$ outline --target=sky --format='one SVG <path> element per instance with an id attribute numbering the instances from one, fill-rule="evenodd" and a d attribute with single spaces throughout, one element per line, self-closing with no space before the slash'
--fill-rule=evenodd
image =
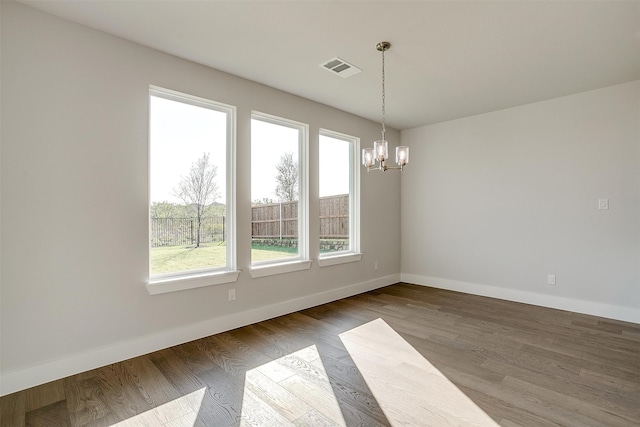
<path id="1" fill-rule="evenodd" d="M 224 192 L 226 173 L 226 113 L 170 100 L 155 96 L 150 96 L 151 115 L 150 126 L 150 196 L 152 202 L 168 201 L 174 203 L 183 203 L 180 199 L 173 194 L 182 177 L 188 174 L 192 164 L 205 153 L 209 153 L 210 162 L 217 166 L 217 181 L 221 196 L 216 202 L 225 204 Z M 288 151 L 294 154 L 295 159 L 298 155 L 298 130 L 255 119 L 252 122 L 252 159 L 251 200 L 276 199 L 276 166 L 282 154 Z M 345 194 L 349 192 L 349 143 L 343 140 L 321 135 L 319 148 L 320 176 L 320 197 L 328 195 Z"/>
<path id="2" fill-rule="evenodd" d="M 151 117 L 150 124 L 150 195 L 152 203 L 166 201 L 176 203 L 183 202 L 173 194 L 182 177 L 188 175 L 191 165 L 205 153 L 209 153 L 210 162 L 217 166 L 217 182 L 221 198 L 215 201 L 225 204 L 226 166 L 226 113 L 157 97 L 151 95 L 150 100 Z"/>
<path id="3" fill-rule="evenodd" d="M 349 167 L 350 165 L 350 142 L 320 134 L 319 145 L 319 193 L 320 197 L 345 194 L 349 193 L 350 181 Z"/>
<path id="4" fill-rule="evenodd" d="M 277 184 L 276 177 L 277 173 L 276 166 L 280 161 L 280 157 L 287 152 L 292 152 L 294 160 L 298 158 L 299 153 L 298 148 L 299 130 L 254 119 L 253 119 L 251 127 L 251 200 L 261 200 L 266 198 L 278 201 L 275 191 Z"/>

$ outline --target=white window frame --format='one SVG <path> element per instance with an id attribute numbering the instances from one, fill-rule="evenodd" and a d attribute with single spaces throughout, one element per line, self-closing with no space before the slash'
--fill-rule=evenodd
<path id="1" fill-rule="evenodd" d="M 226 265 L 221 267 L 153 275 L 149 275 L 149 280 L 146 286 L 151 295 L 234 282 L 237 281 L 240 272 L 237 268 L 236 245 L 236 169 L 235 165 L 236 153 L 236 107 L 199 97 L 155 86 L 149 86 L 149 107 L 151 96 L 153 96 L 225 113 L 227 118 L 226 123 L 226 207 Z M 149 210 L 151 205 L 150 194 L 150 168 L 151 140 L 149 136 L 148 149 L 148 179 L 149 183 L 148 194 L 148 204 Z M 150 108 L 149 109 L 149 127 L 151 119 Z M 147 241 L 150 242 L 149 235 Z"/>
<path id="2" fill-rule="evenodd" d="M 309 257 L 309 236 L 308 213 L 308 175 L 309 171 L 308 146 L 309 125 L 284 118 L 260 112 L 252 111 L 251 119 L 299 130 L 298 151 L 299 186 L 298 197 L 298 256 L 274 260 L 251 262 L 250 275 L 254 278 L 310 269 L 312 262 Z"/>
<path id="3" fill-rule="evenodd" d="M 350 169 L 349 204 L 349 250 L 343 251 L 320 254 L 318 260 L 318 266 L 323 267 L 352 262 L 360 261 L 363 255 L 360 251 L 360 175 L 361 168 L 359 166 L 360 138 L 353 136 L 321 128 L 318 135 L 342 140 L 350 143 L 349 158 Z"/>

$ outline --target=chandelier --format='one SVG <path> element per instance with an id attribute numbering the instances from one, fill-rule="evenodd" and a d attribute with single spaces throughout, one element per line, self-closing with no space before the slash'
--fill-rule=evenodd
<path id="1" fill-rule="evenodd" d="M 397 167 L 389 167 L 386 162 L 388 158 L 388 142 L 385 138 L 385 58 L 385 51 L 389 50 L 392 45 L 388 42 L 383 41 L 376 45 L 376 49 L 382 53 L 382 139 L 374 141 L 373 148 L 364 148 L 362 151 L 362 162 L 368 171 L 373 170 L 385 171 L 389 169 L 398 169 L 402 171 L 404 166 L 408 164 L 409 158 L 409 146 L 396 146 L 396 159 Z M 375 162 L 379 163 L 374 168 Z"/>

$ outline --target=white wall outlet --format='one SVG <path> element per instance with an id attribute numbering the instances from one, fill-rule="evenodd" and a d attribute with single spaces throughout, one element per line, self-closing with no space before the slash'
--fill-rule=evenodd
<path id="1" fill-rule="evenodd" d="M 556 285 L 556 275 L 549 274 L 547 277 L 547 283 L 550 285 Z"/>
<path id="2" fill-rule="evenodd" d="M 236 299 L 236 292 L 235 288 L 230 288 L 228 292 L 228 300 L 231 301 L 235 301 Z"/>
<path id="3" fill-rule="evenodd" d="M 598 199 L 598 209 L 601 210 L 605 210 L 609 209 L 609 203 L 608 199 L 604 198 L 605 199 Z"/>
<path id="4" fill-rule="evenodd" d="M 377 271 L 379 267 L 378 261 L 375 261 L 374 266 L 374 270 Z"/>

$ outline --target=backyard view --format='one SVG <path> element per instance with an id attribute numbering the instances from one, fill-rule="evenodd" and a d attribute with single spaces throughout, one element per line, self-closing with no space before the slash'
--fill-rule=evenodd
<path id="1" fill-rule="evenodd" d="M 252 209 L 252 240 L 251 261 L 253 265 L 267 260 L 294 258 L 300 255 L 298 243 L 299 214 L 298 203 L 300 192 L 300 167 L 299 160 L 303 129 L 298 126 L 275 118 L 253 115 L 251 123 L 251 187 Z M 274 251 L 273 256 L 265 259 L 264 249 Z"/>
<path id="2" fill-rule="evenodd" d="M 197 218 L 185 216 L 190 212 L 185 205 L 163 203 L 153 204 L 151 208 L 151 262 L 153 274 L 160 274 L 209 268 L 210 265 L 224 265 L 226 255 L 225 230 L 226 220 L 224 215 L 225 209 L 223 205 L 209 205 L 203 211 L 207 216 L 201 217 L 200 243 L 197 247 Z M 297 201 L 292 202 L 256 203 L 252 206 L 252 261 L 256 262 L 272 260 L 296 256 L 297 216 Z M 321 239 L 321 253 L 340 251 L 348 249 L 348 195 L 327 196 L 320 199 Z"/>
<path id="3" fill-rule="evenodd" d="M 226 267 L 228 257 L 226 248 L 227 222 L 227 174 L 226 165 L 230 117 L 232 110 L 225 106 L 199 98 L 160 89 L 151 89 L 150 94 L 150 275 L 154 275 Z"/>
<path id="4" fill-rule="evenodd" d="M 226 256 L 226 246 L 224 243 L 216 244 L 203 243 L 198 249 L 190 245 L 152 248 L 151 255 L 152 274 L 158 274 L 169 273 L 177 271 L 184 271 L 202 269 L 212 264 L 223 264 Z M 252 245 L 252 254 L 262 261 L 281 258 L 297 252 L 297 249 Z"/>
<path id="5" fill-rule="evenodd" d="M 229 267 L 231 255 L 228 251 L 229 210 L 227 204 L 234 197 L 229 192 L 227 166 L 233 110 L 227 106 L 199 98 L 162 89 L 150 89 L 150 247 L 150 275 L 177 274 L 185 272 Z M 252 119 L 251 150 L 252 243 L 251 263 L 298 257 L 301 253 L 298 246 L 300 179 L 301 173 L 299 162 L 303 139 L 303 126 L 270 117 L 257 116 Z M 322 177 L 320 206 L 320 253 L 349 250 L 349 196 L 342 188 L 349 183 L 349 176 L 339 172 L 341 164 L 348 163 L 349 155 L 334 142 L 326 151 L 341 160 L 323 163 L 322 169 L 332 171 Z M 340 186 L 331 185 L 339 182 Z"/>

